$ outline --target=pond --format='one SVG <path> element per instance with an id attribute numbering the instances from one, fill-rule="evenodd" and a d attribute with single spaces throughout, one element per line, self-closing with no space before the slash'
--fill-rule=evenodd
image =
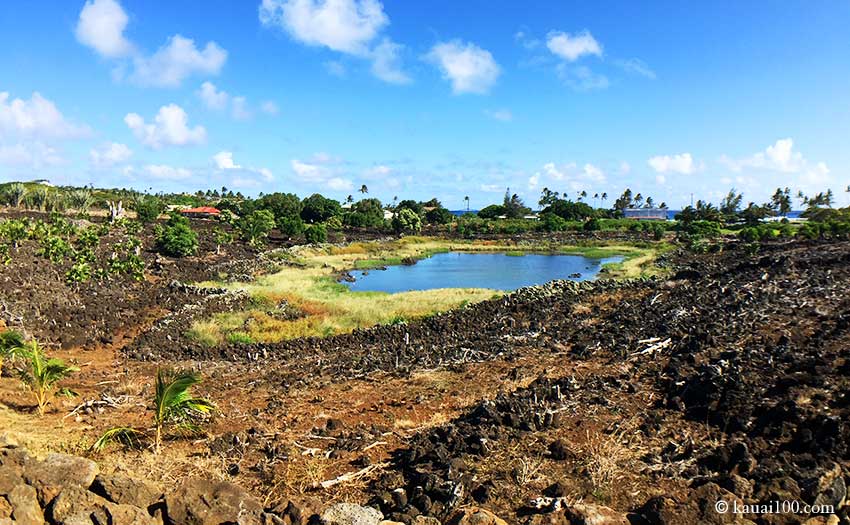
<path id="1" fill-rule="evenodd" d="M 354 291 L 378 291 L 391 293 L 415 290 L 425 290 L 439 288 L 484 288 L 509 291 L 526 286 L 540 284 L 556 279 L 587 280 L 595 278 L 604 264 L 622 261 L 624 257 L 592 258 L 574 255 L 540 254 L 511 255 L 503 253 L 476 253 L 451 252 L 435 254 L 412 265 L 389 266 L 385 270 L 375 269 L 365 271 L 355 270 L 350 272 L 356 281 L 346 284 Z"/>

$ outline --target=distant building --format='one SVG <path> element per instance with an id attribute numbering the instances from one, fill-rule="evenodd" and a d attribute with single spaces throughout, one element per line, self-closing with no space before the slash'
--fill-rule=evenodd
<path id="1" fill-rule="evenodd" d="M 384 220 L 392 220 L 395 215 L 392 211 L 388 210 L 384 210 L 383 212 Z"/>
<path id="2" fill-rule="evenodd" d="M 219 209 L 212 207 L 205 206 L 203 207 L 191 208 L 180 210 L 180 214 L 186 217 L 195 218 L 216 218 L 221 215 L 221 211 Z"/>
<path id="3" fill-rule="evenodd" d="M 667 221 L 667 210 L 659 208 L 628 208 L 623 210 L 624 217 L 628 219 L 645 220 L 658 220 Z"/>

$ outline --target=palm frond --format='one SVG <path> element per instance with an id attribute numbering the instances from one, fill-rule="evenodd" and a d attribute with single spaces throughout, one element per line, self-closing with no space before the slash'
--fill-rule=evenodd
<path id="1" fill-rule="evenodd" d="M 130 447 L 138 445 L 138 439 L 144 435 L 144 433 L 130 427 L 116 427 L 108 430 L 95 441 L 91 448 L 94 451 L 100 451 L 113 442 L 118 442 Z"/>

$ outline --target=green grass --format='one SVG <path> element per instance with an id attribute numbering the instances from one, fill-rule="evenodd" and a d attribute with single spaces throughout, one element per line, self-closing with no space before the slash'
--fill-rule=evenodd
<path id="1" fill-rule="evenodd" d="M 406 322 L 503 295 L 503 291 L 477 288 L 457 289 L 450 288 L 394 293 L 353 291 L 335 280 L 341 272 L 352 269 L 369 269 L 399 263 L 406 259 L 420 259 L 434 254 L 453 251 L 503 253 L 518 257 L 530 253 L 557 253 L 600 258 L 623 256 L 625 261 L 605 266 L 605 276 L 617 278 L 649 274 L 654 271 L 652 263 L 664 245 L 648 243 L 640 246 L 610 245 L 591 243 L 581 246 L 563 246 L 549 243 L 475 242 L 416 237 L 406 237 L 399 240 L 380 242 L 362 242 L 330 247 L 301 246 L 293 248 L 286 257 L 300 266 L 288 266 L 249 283 L 209 283 L 247 291 L 254 299 L 244 311 L 224 313 L 195 322 L 187 333 L 189 337 L 204 344 L 263 342 L 271 343 L 292 338 L 336 334 L 376 325 Z M 303 313 L 298 319 L 283 319 L 275 307 L 283 300 Z"/>

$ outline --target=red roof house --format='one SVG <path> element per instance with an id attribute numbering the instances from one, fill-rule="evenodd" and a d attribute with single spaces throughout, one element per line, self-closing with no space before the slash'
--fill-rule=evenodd
<path id="1" fill-rule="evenodd" d="M 180 211 L 180 214 L 187 217 L 198 218 L 208 218 L 217 217 L 221 214 L 220 210 L 214 207 L 203 206 L 201 207 L 184 209 Z"/>

